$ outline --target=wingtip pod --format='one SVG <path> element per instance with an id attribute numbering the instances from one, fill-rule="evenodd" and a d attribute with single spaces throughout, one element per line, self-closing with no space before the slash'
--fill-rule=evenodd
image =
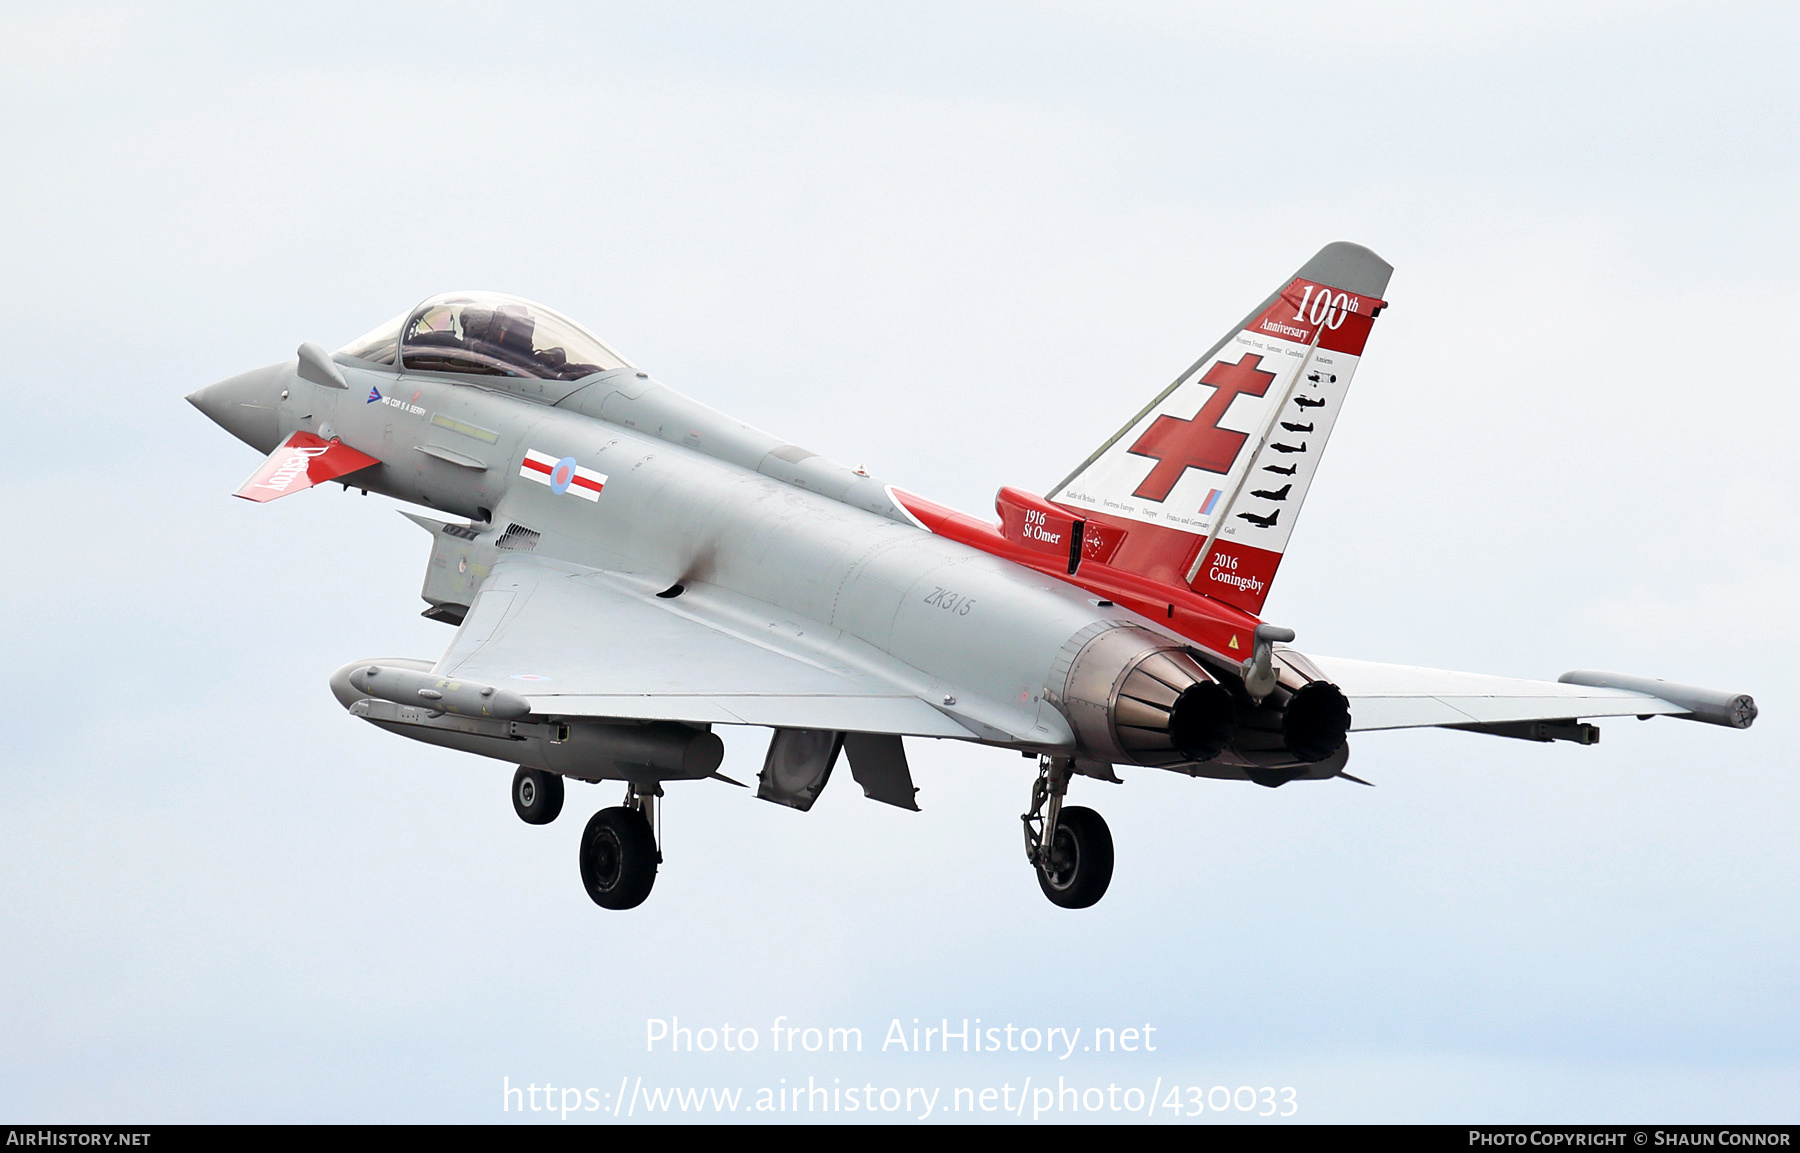
<path id="1" fill-rule="evenodd" d="M 1738 729 L 1748 729 L 1758 714 L 1757 706 L 1750 695 L 1667 682 L 1663 680 L 1594 670 L 1574 670 L 1561 675 L 1557 680 L 1562 683 L 1639 692 L 1685 709 L 1678 719 L 1686 719 Z"/>

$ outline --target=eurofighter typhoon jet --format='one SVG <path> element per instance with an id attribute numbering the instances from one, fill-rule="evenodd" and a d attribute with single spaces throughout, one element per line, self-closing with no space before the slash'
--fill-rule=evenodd
<path id="1" fill-rule="evenodd" d="M 457 630 L 439 659 L 365 658 L 338 669 L 329 686 L 348 712 L 394 734 L 515 764 L 511 801 L 526 823 L 550 823 L 564 806 L 564 779 L 623 782 L 624 803 L 594 813 L 580 838 L 580 879 L 597 905 L 624 910 L 648 897 L 660 860 L 657 814 L 666 782 L 721 777 L 721 725 L 772 729 L 756 795 L 805 812 L 842 759 L 870 799 L 916 810 L 906 738 L 966 740 L 1035 757 L 1037 771 L 1023 823 L 1026 855 L 1050 901 L 1074 909 L 1098 902 L 1113 875 L 1114 842 L 1097 811 L 1062 804 L 1073 775 L 1116 781 L 1120 765 L 1270 786 L 1345 777 L 1351 731 L 1437 726 L 1534 741 L 1595 742 L 1591 717 L 1664 715 L 1742 729 L 1757 715 L 1751 697 L 1590 670 L 1543 682 L 1330 658 L 1289 647 L 1295 633 L 1258 618 L 1383 300 L 1392 267 L 1364 247 L 1338 242 L 1321 250 L 1045 496 L 1001 487 L 994 522 L 945 507 L 736 421 L 659 383 L 569 319 L 521 298 L 474 292 L 438 295 L 333 354 L 307 342 L 293 359 L 222 381 L 187 397 L 205 416 L 268 456 L 235 495 L 263 502 L 333 480 L 434 511 L 404 514 L 431 535 L 423 614 Z"/>

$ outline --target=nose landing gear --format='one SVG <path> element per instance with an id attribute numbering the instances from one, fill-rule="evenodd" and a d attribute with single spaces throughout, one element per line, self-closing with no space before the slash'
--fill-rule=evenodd
<path id="1" fill-rule="evenodd" d="M 1062 805 L 1073 766 L 1069 758 L 1041 757 L 1039 775 L 1033 786 L 1031 809 L 1022 818 L 1028 859 L 1036 870 L 1041 888 L 1050 902 L 1065 908 L 1086 908 L 1098 902 L 1109 887 L 1114 865 L 1114 849 L 1109 829 L 1099 813 L 1086 807 Z"/>
<path id="2" fill-rule="evenodd" d="M 564 783 L 561 775 L 522 767 L 515 774 L 512 785 L 512 799 L 516 814 L 528 824 L 541 825 L 551 823 L 559 815 L 564 803 Z"/>

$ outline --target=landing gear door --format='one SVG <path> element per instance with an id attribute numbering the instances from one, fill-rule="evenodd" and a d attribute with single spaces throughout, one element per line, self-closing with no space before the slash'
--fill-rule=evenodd
<path id="1" fill-rule="evenodd" d="M 918 811 L 915 794 L 917 790 L 911 779 L 902 739 L 899 735 L 851 733 L 845 737 L 845 749 L 853 776 L 864 789 L 866 797 L 912 811 Z"/>
<path id="2" fill-rule="evenodd" d="M 845 741 L 845 733 L 824 730 L 802 729 L 776 729 L 771 741 L 759 779 L 757 797 L 803 811 L 808 811 L 825 786 Z"/>

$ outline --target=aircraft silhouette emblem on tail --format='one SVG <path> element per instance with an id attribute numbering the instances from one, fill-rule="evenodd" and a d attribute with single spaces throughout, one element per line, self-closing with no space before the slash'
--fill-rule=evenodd
<path id="1" fill-rule="evenodd" d="M 1355 245 L 1329 246 L 1151 400 L 1042 498 L 1085 517 L 1086 532 L 1108 531 L 1108 542 L 1093 554 L 1112 567 L 1194 592 L 1253 615 L 1260 612 L 1312 484 L 1315 464 L 1324 453 L 1360 360 L 1372 320 L 1382 311 L 1388 266 Z M 1219 537 L 1236 537 L 1235 567 L 1210 562 Z M 1266 531 L 1246 534 L 1236 523 L 1247 510 L 1247 521 Z"/>

